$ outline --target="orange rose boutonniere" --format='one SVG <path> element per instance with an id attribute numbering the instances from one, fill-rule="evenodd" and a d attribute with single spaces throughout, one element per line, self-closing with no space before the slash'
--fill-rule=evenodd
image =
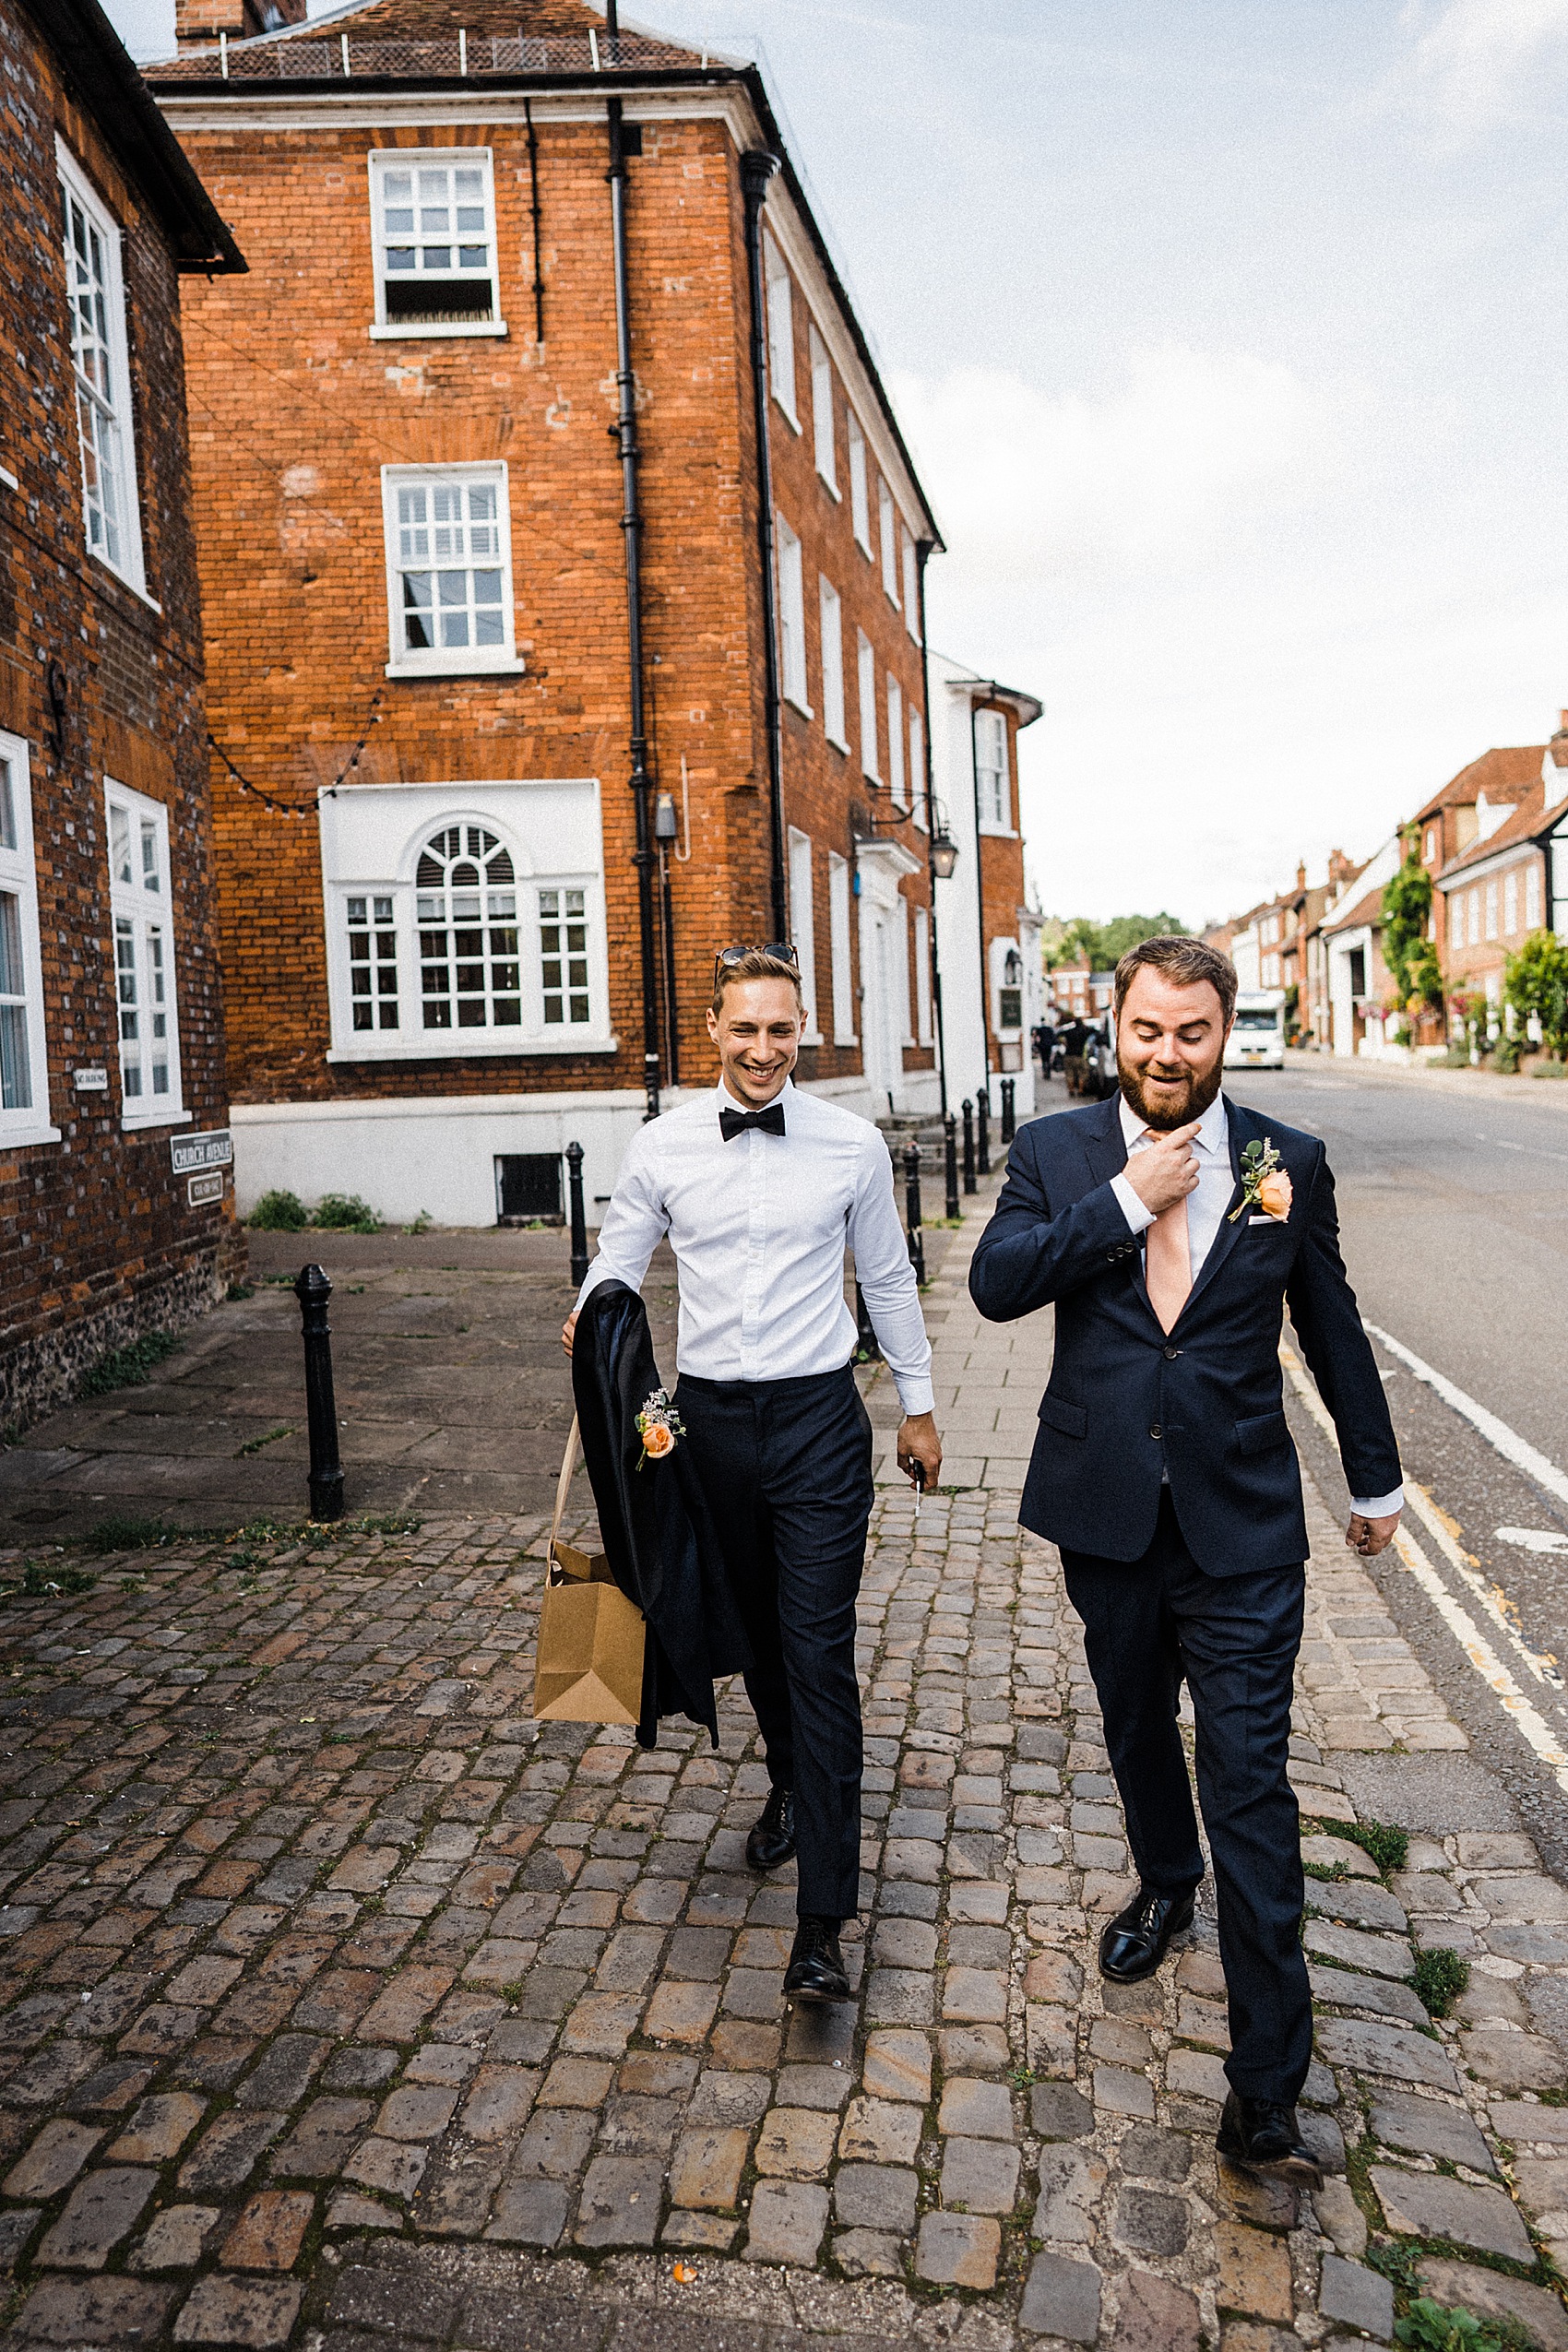
<path id="1" fill-rule="evenodd" d="M 1254 1140 L 1247 1145 L 1241 1155 L 1242 1199 L 1230 1213 L 1230 1221 L 1236 1221 L 1249 1207 L 1281 1222 L 1288 1218 L 1293 1197 L 1291 1181 L 1269 1138 L 1261 1144 Z"/>
<path id="2" fill-rule="evenodd" d="M 636 1467 L 639 1471 L 647 1461 L 662 1459 L 672 1452 L 679 1438 L 686 1433 L 666 1392 L 661 1387 L 651 1394 L 636 1418 L 636 1424 L 642 1440 L 642 1451 Z"/>

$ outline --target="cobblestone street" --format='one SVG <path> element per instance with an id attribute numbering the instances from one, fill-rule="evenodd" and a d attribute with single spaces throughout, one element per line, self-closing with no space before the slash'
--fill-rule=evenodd
<path id="1" fill-rule="evenodd" d="M 847 1932 L 858 2000 L 839 2011 L 783 2011 L 794 1887 L 747 1873 L 743 1840 L 767 1786 L 742 1693 L 720 1696 L 721 1747 L 670 1727 L 648 1754 L 624 1735 L 529 1719 L 544 1515 L 428 1514 L 416 1532 L 325 1531 L 244 1547 L 207 1543 L 43 1565 L 67 1590 L 23 1593 L 23 1551 L 4 1554 L 0 1925 L 0 2251 L 12 2274 L 7 2344 L 648 2352 L 701 2347 L 1103 2345 L 1123 2352 L 1254 2352 L 1392 2336 L 1395 2284 L 1519 2321 L 1545 2352 L 1568 2352 L 1556 2264 L 1568 2268 L 1568 1906 L 1312 1488 L 1313 1560 L 1292 1768 L 1304 1810 L 1318 2047 L 1302 2117 L 1329 2172 L 1315 2198 L 1260 2186 L 1216 2163 L 1225 2017 L 1211 1914 L 1148 1986 L 1109 1988 L 1092 1965 L 1096 1935 L 1129 1887 L 1121 1818 L 1056 1555 L 1016 1527 L 1016 1497 L 1049 1355 L 1049 1325 L 982 1326 L 963 1289 L 975 1218 L 951 1241 L 927 1299 L 950 1489 L 915 1511 L 901 1485 L 881 1488 L 860 1615 L 868 1740 L 861 1926 Z M 1407 1852 L 1349 1836 L 1375 1766 L 1383 1822 L 1397 1822 L 1405 1755 L 1461 1790 L 1445 1821 L 1411 1822 Z M 1469 1962 L 1469 1986 L 1434 2024 L 1415 1986 L 1416 1955 L 1443 1950 Z"/>

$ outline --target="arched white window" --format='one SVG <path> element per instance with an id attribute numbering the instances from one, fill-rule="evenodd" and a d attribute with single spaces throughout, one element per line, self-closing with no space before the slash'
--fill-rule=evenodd
<path id="1" fill-rule="evenodd" d="M 494 833 L 477 824 L 452 825 L 428 837 L 417 862 L 416 882 L 423 1028 L 427 1029 L 519 1028 L 522 1020 L 516 880 L 511 854 Z"/>

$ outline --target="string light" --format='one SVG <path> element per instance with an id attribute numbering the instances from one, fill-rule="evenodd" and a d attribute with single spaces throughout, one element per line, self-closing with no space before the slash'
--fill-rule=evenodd
<path id="1" fill-rule="evenodd" d="M 260 801 L 270 812 L 304 820 L 308 814 L 318 814 L 320 798 L 333 796 L 357 767 L 373 726 L 382 721 L 383 690 L 378 688 L 374 695 L 363 731 L 332 782 L 313 794 L 308 802 L 287 802 L 278 798 L 246 778 L 209 731 L 207 735 L 208 746 L 222 762 L 231 778 L 242 790 Z"/>

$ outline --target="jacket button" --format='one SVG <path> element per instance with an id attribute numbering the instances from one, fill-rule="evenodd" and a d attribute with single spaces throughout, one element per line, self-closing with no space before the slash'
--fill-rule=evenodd
<path id="1" fill-rule="evenodd" d="M 1175 1360 L 1182 1351 L 1174 1346 L 1169 1345 L 1164 1348 L 1162 1352 L 1165 1359 L 1169 1360 Z"/>
<path id="2" fill-rule="evenodd" d="M 1150 1425 L 1148 1433 L 1151 1439 L 1158 1441 L 1162 1436 L 1161 1424 L 1158 1422 Z"/>

